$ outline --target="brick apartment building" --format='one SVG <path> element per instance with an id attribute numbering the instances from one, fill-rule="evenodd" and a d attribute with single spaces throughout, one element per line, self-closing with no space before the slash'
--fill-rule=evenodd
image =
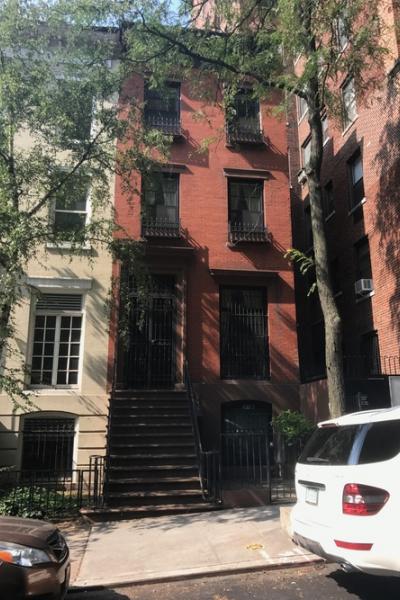
<path id="1" fill-rule="evenodd" d="M 228 124 L 221 106 L 204 102 L 194 94 L 187 82 L 169 82 L 163 91 L 153 90 L 139 78 L 133 78 L 129 91 L 144 103 L 144 125 L 159 129 L 174 136 L 168 164 L 147 176 L 136 174 L 134 184 L 141 192 L 129 203 L 120 181 L 116 181 L 115 208 L 117 223 L 128 236 L 140 241 L 146 263 L 153 277 L 153 287 L 144 313 L 135 299 L 135 282 L 131 283 L 132 305 L 128 341 L 124 345 L 115 334 L 110 341 L 110 365 L 116 364 L 109 435 L 110 475 L 115 503 L 123 503 L 117 492 L 127 488 L 116 482 L 123 467 L 132 472 L 136 459 L 120 441 L 122 431 L 128 436 L 135 433 L 134 422 L 140 418 L 140 403 L 143 399 L 156 409 L 142 417 L 142 424 L 149 437 L 139 439 L 149 458 L 152 446 L 158 448 L 169 432 L 168 448 L 177 448 L 179 427 L 185 426 L 187 414 L 172 423 L 165 408 L 189 387 L 185 363 L 199 404 L 202 443 L 205 449 L 219 449 L 222 433 L 242 431 L 269 431 L 272 415 L 282 409 L 299 407 L 299 382 L 293 272 L 283 254 L 292 245 L 286 133 L 286 123 L 271 116 L 271 106 L 279 100 L 271 97 L 270 104 L 261 105 L 251 97 L 251 90 L 241 89 L 236 99 L 236 118 Z M 131 408 L 133 422 L 123 418 L 122 399 L 126 404 L 126 415 Z M 182 453 L 171 460 L 176 470 L 184 457 Z M 205 138 L 211 140 L 206 149 L 201 146 Z M 112 449 L 117 445 L 122 457 Z"/>
<path id="2" fill-rule="evenodd" d="M 376 408 L 399 403 L 400 343 L 400 200 L 397 181 L 400 173 L 400 158 L 398 141 L 400 133 L 399 70 L 399 39 L 395 24 L 399 9 L 398 3 L 382 3 L 386 9 L 383 15 L 387 23 L 386 41 L 389 52 L 385 59 L 385 70 L 380 75 L 381 88 L 360 99 L 351 77 L 344 73 L 340 83 L 344 117 L 340 123 L 327 114 L 324 120 L 324 155 L 322 173 L 326 235 L 328 239 L 331 273 L 338 307 L 343 320 L 345 367 L 348 409 Z M 297 275 L 296 282 L 298 317 L 299 350 L 304 406 L 314 416 L 327 417 L 324 353 L 324 329 L 317 293 L 307 297 L 311 279 Z M 306 107 L 302 101 L 297 101 L 297 118 L 290 123 L 292 206 L 294 246 L 312 255 L 312 238 L 308 192 L 303 169 L 309 152 L 309 130 Z M 345 53 L 347 41 L 344 37 L 342 42 Z M 300 69 L 301 59 L 294 67 Z"/>

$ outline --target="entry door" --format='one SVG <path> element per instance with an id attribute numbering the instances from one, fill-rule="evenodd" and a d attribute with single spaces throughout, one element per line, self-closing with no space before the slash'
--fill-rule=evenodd
<path id="1" fill-rule="evenodd" d="M 267 334 L 267 306 L 266 289 L 260 288 L 222 287 L 220 291 L 220 338 L 221 378 L 245 378 L 262 379 L 268 377 L 269 373 L 268 341 Z"/>
<path id="2" fill-rule="evenodd" d="M 175 337 L 175 315 L 176 311 L 175 290 L 175 280 L 173 276 L 158 275 L 153 277 L 153 285 L 146 306 L 140 305 L 133 291 L 133 299 L 130 323 L 128 354 L 125 364 L 127 384 L 129 388 L 144 387 L 169 387 L 173 385 L 176 376 L 175 357 L 176 350 Z"/>

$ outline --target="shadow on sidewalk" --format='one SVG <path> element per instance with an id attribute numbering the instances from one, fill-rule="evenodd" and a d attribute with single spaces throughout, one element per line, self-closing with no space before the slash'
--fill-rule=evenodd
<path id="1" fill-rule="evenodd" d="M 130 600 L 133 598 L 124 594 L 108 588 L 101 588 L 95 591 L 70 591 L 67 595 L 66 600 Z"/>
<path id="2" fill-rule="evenodd" d="M 202 523 L 211 522 L 215 524 L 254 523 L 266 523 L 272 520 L 279 520 L 279 506 L 270 506 L 251 508 L 231 509 L 212 512 L 173 515 L 167 516 L 140 518 L 130 520 L 112 521 L 101 523 L 95 523 L 92 528 L 91 539 L 96 541 L 98 533 L 103 536 L 120 528 L 131 528 L 136 531 L 154 529 L 161 531 L 175 530 L 189 525 L 195 523 Z"/>

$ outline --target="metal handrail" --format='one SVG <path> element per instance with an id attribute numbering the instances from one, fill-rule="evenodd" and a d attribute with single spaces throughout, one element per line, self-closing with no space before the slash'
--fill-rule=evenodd
<path id="1" fill-rule="evenodd" d="M 221 469 L 220 452 L 216 451 L 204 451 L 202 445 L 201 437 L 198 422 L 198 416 L 200 407 L 195 395 L 192 385 L 187 360 L 184 363 L 184 381 L 189 404 L 195 442 L 196 453 L 198 460 L 200 485 L 203 499 L 217 503 L 221 503 Z"/>

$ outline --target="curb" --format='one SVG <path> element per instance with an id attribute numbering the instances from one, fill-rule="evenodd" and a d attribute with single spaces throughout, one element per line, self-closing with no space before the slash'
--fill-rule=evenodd
<path id="1" fill-rule="evenodd" d="M 245 573 L 283 569 L 303 567 L 326 562 L 323 558 L 311 554 L 302 560 L 296 560 L 288 562 L 281 562 L 274 564 L 256 564 L 244 566 L 220 567 L 202 569 L 185 572 L 173 572 L 168 574 L 151 577 L 128 578 L 124 580 L 108 581 L 96 584 L 80 585 L 72 585 L 67 592 L 70 594 L 92 591 L 100 591 L 109 588 L 114 588 L 123 587 L 128 585 L 137 586 L 148 584 L 163 583 L 174 581 L 190 580 L 200 578 L 221 576 Z"/>

